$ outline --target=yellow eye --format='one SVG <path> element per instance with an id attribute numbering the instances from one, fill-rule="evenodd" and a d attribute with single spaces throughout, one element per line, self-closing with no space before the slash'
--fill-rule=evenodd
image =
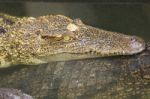
<path id="1" fill-rule="evenodd" d="M 64 41 L 67 41 L 71 39 L 69 36 L 64 36 Z"/>

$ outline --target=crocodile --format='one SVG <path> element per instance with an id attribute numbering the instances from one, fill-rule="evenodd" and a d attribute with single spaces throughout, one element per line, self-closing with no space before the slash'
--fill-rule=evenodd
<path id="1" fill-rule="evenodd" d="M 0 64 L 0 68 L 21 64 L 31 65 L 35 65 L 45 63 L 52 61 L 59 61 L 72 60 L 89 58 L 104 57 L 108 56 L 125 55 L 131 55 L 136 54 L 142 52 L 145 48 L 145 43 L 143 39 L 139 37 L 135 36 L 126 35 L 122 33 L 113 32 L 98 28 L 90 26 L 85 24 L 78 18 L 72 19 L 63 15 L 49 15 L 37 17 L 38 18 L 32 17 L 21 17 L 23 18 L 8 15 L 4 14 L 0 14 Z"/>
<path id="2" fill-rule="evenodd" d="M 150 60 L 149 62 L 150 56 L 150 43 L 148 43 L 146 50 L 141 53 L 129 56 L 123 56 L 103 57 L 77 60 L 63 61 L 59 61 L 42 64 L 34 66 L 25 66 L 21 65 L 8 68 L 4 68 L 0 69 L 0 87 L 5 88 L 13 88 L 21 90 L 26 93 L 30 95 L 35 99 L 149 99 L 150 97 Z"/>

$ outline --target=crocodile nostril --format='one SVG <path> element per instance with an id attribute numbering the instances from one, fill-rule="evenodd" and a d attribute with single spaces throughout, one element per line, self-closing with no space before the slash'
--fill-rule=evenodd
<path id="1" fill-rule="evenodd" d="M 130 40 L 132 43 L 137 42 L 138 41 L 136 37 L 131 37 Z"/>
<path id="2" fill-rule="evenodd" d="M 142 43 L 139 41 L 138 40 L 136 37 L 132 37 L 131 40 L 131 47 L 136 49 L 142 47 Z"/>
<path id="3" fill-rule="evenodd" d="M 130 40 L 132 41 L 130 42 L 134 42 L 135 40 L 136 39 L 132 37 Z"/>

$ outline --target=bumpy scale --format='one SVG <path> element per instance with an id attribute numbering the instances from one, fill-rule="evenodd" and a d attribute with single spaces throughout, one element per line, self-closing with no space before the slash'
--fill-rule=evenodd
<path id="1" fill-rule="evenodd" d="M 87 25 L 86 25 L 79 19 L 75 19 L 73 20 L 65 16 L 61 15 L 54 15 L 42 16 L 37 18 L 31 17 L 25 17 L 21 18 L 13 17 L 6 15 L 0 14 L 0 63 L 1 61 L 0 67 L 8 67 L 13 65 L 22 64 L 26 64 L 28 65 L 33 64 L 37 64 L 46 63 L 50 61 L 62 61 L 67 60 L 87 58 L 100 57 L 108 56 L 123 55 L 130 55 L 138 53 L 144 50 L 145 48 L 145 42 L 140 38 L 136 36 L 131 36 L 119 33 L 109 31 L 97 28 Z"/>

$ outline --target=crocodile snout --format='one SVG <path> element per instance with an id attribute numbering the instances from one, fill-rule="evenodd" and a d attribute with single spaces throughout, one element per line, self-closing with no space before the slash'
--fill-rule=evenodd
<path id="1" fill-rule="evenodd" d="M 145 48 L 145 43 L 143 39 L 139 37 L 135 36 L 132 36 L 129 40 L 129 49 L 130 49 L 128 53 L 133 54 L 135 54 L 140 52 L 144 50 Z"/>

